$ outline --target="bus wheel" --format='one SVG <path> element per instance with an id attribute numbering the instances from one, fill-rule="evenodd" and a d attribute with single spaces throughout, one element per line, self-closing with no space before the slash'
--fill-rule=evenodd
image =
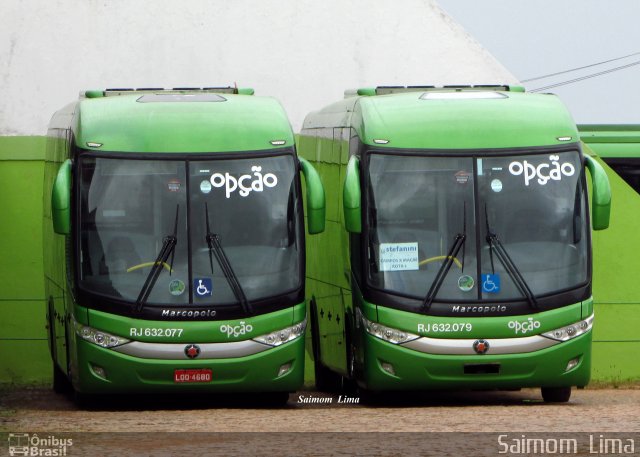
<path id="1" fill-rule="evenodd" d="M 315 300 L 312 299 L 310 309 L 311 321 L 312 344 L 314 363 L 314 369 L 315 385 L 317 390 L 323 392 L 335 393 L 340 391 L 342 386 L 342 376 L 330 370 L 322 364 L 320 353 L 320 343 L 319 328 L 317 320 L 317 309 Z"/>
<path id="2" fill-rule="evenodd" d="M 382 400 L 382 396 L 380 393 L 369 390 L 358 386 L 356 390 L 357 390 L 357 395 L 360 400 L 360 403 L 365 405 L 374 406 L 379 405 Z"/>
<path id="3" fill-rule="evenodd" d="M 267 407 L 283 407 L 287 405 L 289 397 L 289 392 L 270 392 L 265 394 L 260 398 L 259 405 Z"/>
<path id="4" fill-rule="evenodd" d="M 347 350 L 347 370 L 348 376 L 341 379 L 342 384 L 341 389 L 342 392 L 347 395 L 358 395 L 358 388 L 356 380 L 356 349 L 352 340 L 350 326 L 346 326 L 345 339 Z"/>
<path id="5" fill-rule="evenodd" d="M 53 389 L 55 393 L 60 394 L 65 394 L 71 392 L 72 388 L 71 384 L 65 373 L 59 368 L 56 362 L 53 362 Z"/>
<path id="6" fill-rule="evenodd" d="M 81 409 L 92 410 L 96 408 L 97 401 L 97 397 L 93 395 L 81 392 L 74 389 L 74 401 L 77 407 Z"/>
<path id="7" fill-rule="evenodd" d="M 571 394 L 571 387 L 542 387 L 541 391 L 544 402 L 561 403 L 568 402 L 570 398 Z"/>
<path id="8" fill-rule="evenodd" d="M 332 371 L 323 365 L 321 361 L 317 359 L 314 359 L 315 383 L 316 389 L 321 392 L 336 393 L 342 390 L 343 379 L 340 375 Z"/>
<path id="9" fill-rule="evenodd" d="M 72 389 L 71 384 L 67 376 L 62 369 L 58 366 L 56 348 L 55 323 L 55 317 L 52 298 L 50 298 L 48 306 L 48 336 L 51 358 L 53 366 L 53 371 L 52 375 L 53 381 L 53 389 L 56 394 L 63 394 L 70 393 Z"/>

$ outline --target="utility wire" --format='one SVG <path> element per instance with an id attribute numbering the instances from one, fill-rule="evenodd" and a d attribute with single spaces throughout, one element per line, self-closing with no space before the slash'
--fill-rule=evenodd
<path id="1" fill-rule="evenodd" d="M 570 80 L 564 81 L 546 86 L 541 87 L 528 91 L 531 92 L 538 92 L 549 89 L 570 84 L 603 75 L 628 68 L 633 66 L 640 65 L 640 61 L 636 61 L 629 64 L 617 67 L 611 68 L 611 69 L 577 78 Z"/>
<path id="2" fill-rule="evenodd" d="M 604 64 L 634 56 L 640 55 L 640 52 L 637 52 L 624 56 L 608 60 L 599 62 L 584 66 L 578 67 L 571 69 L 550 74 L 535 77 L 527 79 L 521 80 L 522 83 L 534 81 L 572 72 Z"/>

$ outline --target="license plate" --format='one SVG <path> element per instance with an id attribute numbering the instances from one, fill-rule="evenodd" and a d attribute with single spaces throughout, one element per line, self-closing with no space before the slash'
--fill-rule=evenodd
<path id="1" fill-rule="evenodd" d="M 174 372 L 174 382 L 179 383 L 187 383 L 210 382 L 212 379 L 212 370 L 208 369 L 176 369 Z"/>

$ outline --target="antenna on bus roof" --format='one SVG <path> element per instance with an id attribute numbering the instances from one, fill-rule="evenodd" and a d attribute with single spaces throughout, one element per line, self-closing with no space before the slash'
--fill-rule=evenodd
<path id="1" fill-rule="evenodd" d="M 442 91 L 446 92 L 455 91 L 484 91 L 491 90 L 515 92 L 525 92 L 524 87 L 520 86 L 496 84 L 478 84 L 476 85 L 446 85 L 439 87 L 431 85 L 390 86 L 391 85 L 353 89 L 346 90 L 344 94 L 345 98 L 356 96 L 369 96 L 382 95 L 411 92 L 423 92 Z"/>
<path id="2" fill-rule="evenodd" d="M 158 94 L 186 94 L 209 93 L 234 94 L 254 95 L 254 89 L 245 87 L 239 88 L 234 81 L 234 86 L 220 87 L 177 87 L 168 89 L 158 88 L 108 88 L 104 90 L 88 90 L 80 92 L 79 98 L 98 98 L 110 96 L 130 95 L 155 93 Z"/>

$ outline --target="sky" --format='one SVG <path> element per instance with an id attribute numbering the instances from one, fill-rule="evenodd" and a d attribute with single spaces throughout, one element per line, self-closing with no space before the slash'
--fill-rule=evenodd
<path id="1" fill-rule="evenodd" d="M 538 0 L 534 1 L 514 0 L 438 0 L 439 4 L 498 60 L 520 80 L 537 77 L 640 52 L 640 0 Z M 640 64 L 625 69 L 571 84 L 546 90 L 559 96 L 568 107 L 577 123 L 640 124 Z M 527 90 L 534 89 L 640 61 L 640 54 L 621 60 L 545 79 L 523 83 Z"/>

